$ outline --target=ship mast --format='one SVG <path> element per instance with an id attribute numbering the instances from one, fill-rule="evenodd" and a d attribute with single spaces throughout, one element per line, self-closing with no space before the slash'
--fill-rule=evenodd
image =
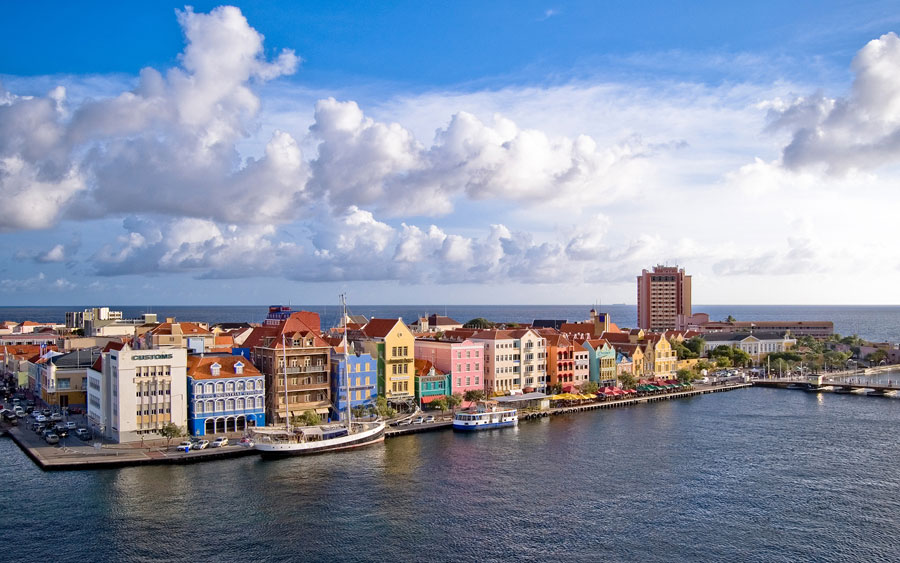
<path id="1" fill-rule="evenodd" d="M 347 325 L 346 302 L 345 295 L 341 293 L 340 298 L 342 310 L 342 314 L 341 323 L 343 328 L 342 333 L 342 341 L 344 360 L 344 371 L 346 380 L 347 414 L 347 423 L 348 433 L 352 433 L 352 417 L 349 374 L 349 359 L 347 333 Z"/>
<path id="2" fill-rule="evenodd" d="M 288 381 L 287 372 L 286 349 L 285 335 L 282 332 L 282 345 L 283 361 L 285 398 L 286 420 L 286 429 L 290 432 L 290 414 L 288 396 Z"/>

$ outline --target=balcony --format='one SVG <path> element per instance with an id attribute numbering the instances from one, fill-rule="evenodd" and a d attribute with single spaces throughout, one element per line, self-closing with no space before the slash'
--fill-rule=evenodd
<path id="1" fill-rule="evenodd" d="M 284 370 L 279 373 L 283 374 L 286 372 L 289 375 L 293 374 L 310 373 L 319 373 L 327 371 L 327 365 L 323 364 L 324 365 L 296 366 L 289 366 Z"/>

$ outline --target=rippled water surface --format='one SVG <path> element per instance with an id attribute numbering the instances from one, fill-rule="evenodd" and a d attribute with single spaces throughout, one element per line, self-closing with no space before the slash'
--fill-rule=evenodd
<path id="1" fill-rule="evenodd" d="M 900 400 L 765 389 L 749 389 L 653 404 L 524 422 L 517 428 L 467 435 L 444 431 L 387 440 L 384 445 L 358 451 L 276 461 L 247 458 L 194 465 L 59 473 L 41 473 L 8 438 L 0 440 L 0 501 L 5 513 L 0 523 L 0 540 L 8 554 L 12 545 L 18 560 L 95 561 L 223 560 L 268 561 L 332 560 L 367 561 L 631 560 L 636 561 L 886 561 L 900 558 L 895 536 L 900 520 L 899 432 Z"/>

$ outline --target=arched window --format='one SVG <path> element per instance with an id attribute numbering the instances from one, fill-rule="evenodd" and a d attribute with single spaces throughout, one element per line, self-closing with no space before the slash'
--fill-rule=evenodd
<path id="1" fill-rule="evenodd" d="M 214 401 L 212 400 L 207 400 L 206 403 L 206 412 L 214 412 Z"/>
<path id="2" fill-rule="evenodd" d="M 237 410 L 245 410 L 246 406 L 245 405 L 245 399 L 240 397 L 237 401 Z"/>
<path id="3" fill-rule="evenodd" d="M 195 414 L 202 414 L 204 411 L 204 403 L 201 401 L 197 401 L 195 405 Z"/>
<path id="4" fill-rule="evenodd" d="M 234 392 L 234 383 L 229 381 L 230 382 L 226 383 L 226 392 Z"/>
<path id="5" fill-rule="evenodd" d="M 216 412 L 221 412 L 225 410 L 225 401 L 220 399 L 216 401 Z"/>
<path id="6" fill-rule="evenodd" d="M 258 378 L 256 388 L 258 390 L 263 390 L 264 387 L 263 380 Z"/>
<path id="7" fill-rule="evenodd" d="M 235 408 L 235 403 L 234 399 L 227 399 L 226 404 L 226 410 L 229 411 L 233 411 Z"/>
<path id="8" fill-rule="evenodd" d="M 245 384 L 243 381 L 239 381 L 236 386 L 238 392 L 239 391 L 240 392 L 245 390 Z"/>
<path id="9" fill-rule="evenodd" d="M 205 386 L 205 392 L 206 394 L 210 394 L 214 393 L 214 387 L 212 383 L 207 383 Z"/>
<path id="10" fill-rule="evenodd" d="M 250 396 L 247 400 L 247 408 L 251 410 L 256 408 L 255 402 L 255 398 Z"/>
<path id="11" fill-rule="evenodd" d="M 225 389 L 224 383 L 220 382 L 216 384 L 216 393 L 223 393 Z"/>

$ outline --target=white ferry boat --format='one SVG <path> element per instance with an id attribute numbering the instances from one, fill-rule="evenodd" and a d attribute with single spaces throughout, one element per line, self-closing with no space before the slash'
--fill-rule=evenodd
<path id="1" fill-rule="evenodd" d="M 516 409 L 498 407 L 496 402 L 486 402 L 483 404 L 479 404 L 475 409 L 457 412 L 454 416 L 452 426 L 454 430 L 463 431 L 471 431 L 484 430 L 512 426 L 516 426 L 518 421 L 517 413 Z"/>

